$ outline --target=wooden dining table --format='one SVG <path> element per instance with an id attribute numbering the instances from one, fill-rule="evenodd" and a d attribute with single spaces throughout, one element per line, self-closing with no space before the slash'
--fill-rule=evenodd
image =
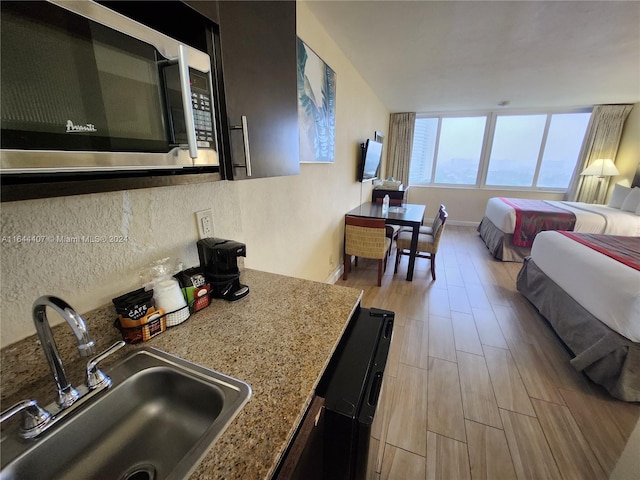
<path id="1" fill-rule="evenodd" d="M 406 280 L 412 282 L 418 242 L 419 229 L 423 221 L 426 205 L 410 204 L 405 203 L 400 206 L 390 206 L 387 211 L 383 211 L 383 205 L 379 203 L 366 202 L 346 213 L 347 215 L 370 218 L 384 219 L 386 224 L 404 226 L 412 228 L 412 234 L 411 249 L 409 257 L 409 263 Z"/>

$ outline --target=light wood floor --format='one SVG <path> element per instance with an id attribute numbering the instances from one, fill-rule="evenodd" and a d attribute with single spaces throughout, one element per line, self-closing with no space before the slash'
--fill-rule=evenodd
<path id="1" fill-rule="evenodd" d="M 372 449 L 380 455 L 371 459 L 374 480 L 400 479 L 487 480 L 518 479 L 606 479 L 612 471 L 640 414 L 640 405 L 618 401 L 569 366 L 570 356 L 542 317 L 516 290 L 515 280 L 521 264 L 495 262 L 473 228 L 448 226 L 442 239 L 436 263 L 437 281 L 431 281 L 428 259 L 417 259 L 413 282 L 405 281 L 408 258 L 403 257 L 398 274 L 393 274 L 394 250 L 380 288 L 376 286 L 376 262 L 361 259 L 347 279 L 336 284 L 364 289 L 363 306 L 385 308 L 396 312 L 396 321 L 379 410 L 374 423 Z"/>

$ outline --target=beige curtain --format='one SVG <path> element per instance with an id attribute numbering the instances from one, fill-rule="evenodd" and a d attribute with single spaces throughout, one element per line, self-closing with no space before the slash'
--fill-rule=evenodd
<path id="1" fill-rule="evenodd" d="M 389 176 L 401 181 L 403 185 L 408 186 L 409 180 L 409 170 L 412 151 L 415 119 L 417 113 L 396 113 L 390 115 L 389 137 L 389 141 L 387 149 L 387 171 Z"/>
<path id="2" fill-rule="evenodd" d="M 591 202 L 600 204 L 604 203 L 610 179 L 606 177 L 601 180 L 602 183 L 598 192 L 598 198 L 594 197 L 599 181 L 598 177 L 588 176 L 580 176 L 581 172 L 595 160 L 609 158 L 615 161 L 624 123 L 633 105 L 598 105 L 594 107 L 571 185 L 566 197 L 570 201 Z"/>

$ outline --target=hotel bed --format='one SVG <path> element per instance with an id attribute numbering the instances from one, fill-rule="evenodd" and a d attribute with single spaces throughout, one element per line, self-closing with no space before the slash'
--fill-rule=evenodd
<path id="1" fill-rule="evenodd" d="M 485 214 L 478 228 L 481 237 L 494 257 L 503 261 L 522 262 L 524 258 L 530 254 L 532 244 L 518 241 L 514 236 L 517 221 L 515 208 L 510 203 L 523 200 L 498 197 L 492 197 L 487 203 Z M 578 232 L 630 236 L 640 236 L 640 216 L 633 211 L 627 211 L 615 207 L 577 202 L 553 201 L 534 201 L 547 208 L 565 212 L 574 216 L 575 220 L 573 227 L 565 229 Z M 559 228 L 543 228 L 542 230 L 561 229 Z"/>
<path id="2" fill-rule="evenodd" d="M 603 386 L 615 397 L 628 401 L 640 401 L 640 238 L 577 234 L 570 232 L 544 231 L 536 236 L 531 251 L 531 256 L 525 260 L 517 280 L 517 288 L 538 310 L 549 322 L 558 335 L 576 356 L 570 362 L 577 370 L 582 371 L 595 382 Z M 622 257 L 623 262 L 602 253 L 601 241 L 618 243 L 608 247 L 609 254 Z"/>

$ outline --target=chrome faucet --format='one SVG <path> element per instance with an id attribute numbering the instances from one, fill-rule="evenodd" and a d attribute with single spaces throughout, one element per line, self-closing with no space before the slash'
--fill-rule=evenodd
<path id="1" fill-rule="evenodd" d="M 22 413 L 22 425 L 18 434 L 25 439 L 32 439 L 39 436 L 103 390 L 111 386 L 111 379 L 98 368 L 98 364 L 117 351 L 125 345 L 125 341 L 118 341 L 103 352 L 95 356 L 95 344 L 90 336 L 84 319 L 69 305 L 59 298 L 51 296 L 42 296 L 35 301 L 33 307 L 33 317 L 36 329 L 58 390 L 58 396 L 55 402 L 42 409 L 35 400 L 22 400 L 0 414 L 0 424 Z M 84 357 L 92 356 L 86 364 L 86 385 L 80 385 L 77 391 L 68 380 L 63 365 L 46 313 L 46 307 L 52 308 L 64 318 L 75 334 L 80 355 Z"/>
<path id="2" fill-rule="evenodd" d="M 33 304 L 33 318 L 37 332 L 56 384 L 58 391 L 57 404 L 63 409 L 70 406 L 80 398 L 80 394 L 68 381 L 58 349 L 54 340 L 46 313 L 46 307 L 52 308 L 64 318 L 71 328 L 77 339 L 79 353 L 83 358 L 95 354 L 95 342 L 91 339 L 84 319 L 69 305 L 65 301 L 53 296 L 41 296 Z"/>

